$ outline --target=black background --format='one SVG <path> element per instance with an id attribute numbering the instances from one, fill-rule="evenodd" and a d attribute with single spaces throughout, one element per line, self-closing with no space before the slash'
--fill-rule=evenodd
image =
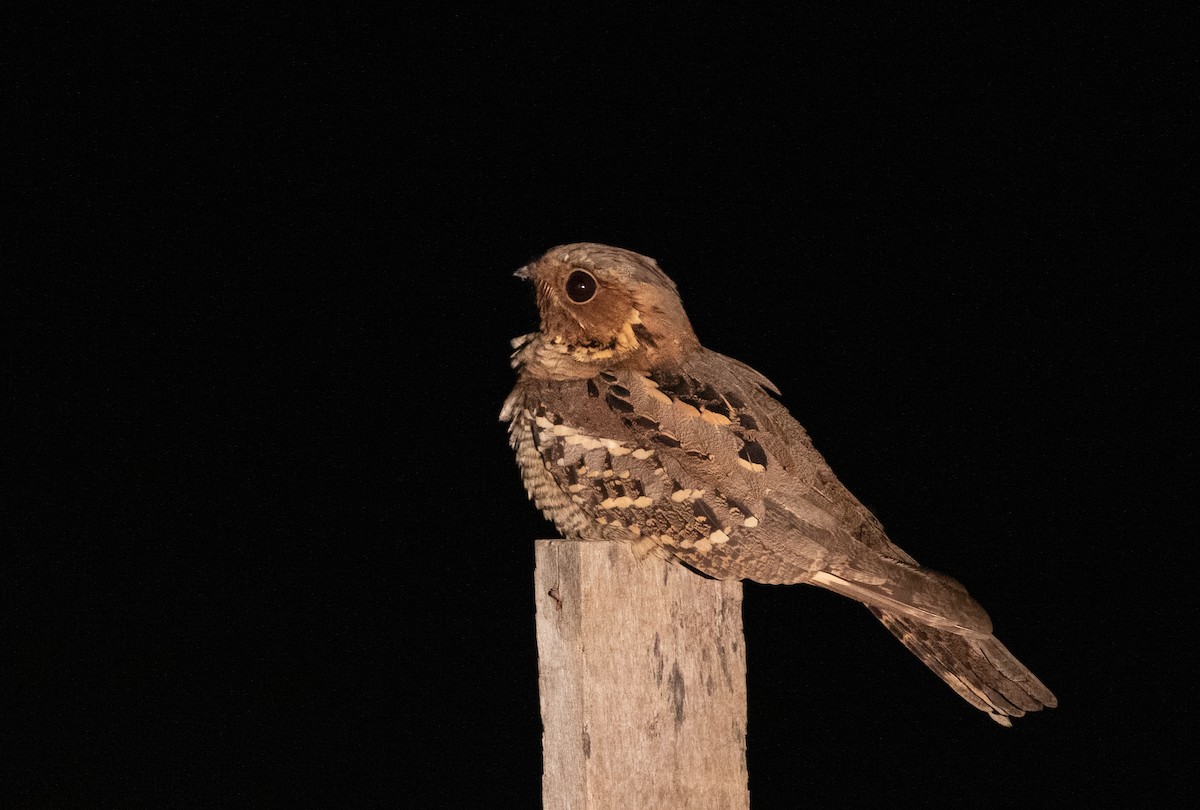
<path id="1" fill-rule="evenodd" d="M 769 375 L 838 474 L 918 560 L 961 579 L 991 614 L 999 637 L 1057 693 L 1062 706 L 1001 729 L 957 698 L 854 603 L 813 588 L 745 586 L 751 789 L 755 807 L 902 801 L 957 803 L 1096 802 L 1133 789 L 1147 803 L 1191 794 L 1184 731 L 1194 723 L 1194 365 L 1186 342 L 1194 325 L 1195 143 L 1186 135 L 1196 56 L 1178 37 L 1188 21 L 1142 13 L 1091 15 L 802 11 L 780 16 L 564 15 L 560 8 L 515 19 L 500 12 L 364 18 L 350 11 L 287 15 L 55 17 L 28 28 L 28 48 L 15 52 L 12 175 L 23 174 L 7 263 L 25 285 L 7 302 L 14 466 L 5 520 L 17 554 L 6 572 L 8 785 L 18 805 L 173 806 L 264 803 L 334 806 L 536 806 L 541 792 L 532 581 L 532 539 L 553 534 L 524 496 L 497 413 L 511 385 L 507 339 L 537 327 L 531 291 L 510 273 L 554 244 L 588 239 L 653 255 L 675 280 L 701 340 Z"/>

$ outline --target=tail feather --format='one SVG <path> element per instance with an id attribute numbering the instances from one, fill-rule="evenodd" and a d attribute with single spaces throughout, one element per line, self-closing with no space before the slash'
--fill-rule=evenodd
<path id="1" fill-rule="evenodd" d="M 993 636 L 980 637 L 964 635 L 923 624 L 908 617 L 896 615 L 868 605 L 868 609 L 912 652 L 968 702 L 1002 725 L 1011 726 L 1010 718 L 1057 705 L 1057 698 Z"/>

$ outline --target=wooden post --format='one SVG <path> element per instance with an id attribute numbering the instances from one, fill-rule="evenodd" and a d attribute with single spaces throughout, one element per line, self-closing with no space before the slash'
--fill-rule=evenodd
<path id="1" fill-rule="evenodd" d="M 544 540 L 536 542 L 536 603 L 540 698 L 543 727 L 543 805 L 548 809 L 589 810 L 647 808 L 747 808 L 745 648 L 741 621 L 742 583 L 708 580 L 678 565 L 651 558 L 638 561 L 630 547 L 621 543 Z"/>

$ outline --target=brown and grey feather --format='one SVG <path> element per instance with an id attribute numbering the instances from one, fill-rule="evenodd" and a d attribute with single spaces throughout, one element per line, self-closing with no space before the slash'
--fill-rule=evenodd
<path id="1" fill-rule="evenodd" d="M 879 521 L 836 478 L 803 429 L 770 393 L 778 393 L 769 380 L 744 364 L 704 348 L 696 337 L 671 280 L 647 257 L 614 247 L 583 243 L 556 247 L 517 273 L 535 284 L 542 328 L 512 341 L 518 380 L 502 411 L 528 494 L 566 537 L 628 541 L 641 552 L 675 560 L 715 578 L 818 585 L 864 603 L 899 640 L 972 705 L 1003 725 L 1028 712 L 1056 704 L 1055 696 L 993 637 L 989 616 L 956 580 L 922 567 L 889 539 Z"/>

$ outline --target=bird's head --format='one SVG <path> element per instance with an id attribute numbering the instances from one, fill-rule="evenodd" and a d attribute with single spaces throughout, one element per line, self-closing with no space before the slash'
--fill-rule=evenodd
<path id="1" fill-rule="evenodd" d="M 575 243 L 552 248 L 540 258 L 517 271 L 516 275 L 534 282 L 541 321 L 540 335 L 544 345 L 578 362 L 602 366 L 620 362 L 648 368 L 678 358 L 700 346 L 679 299 L 674 283 L 660 270 L 654 260 L 628 250 L 592 243 Z"/>

